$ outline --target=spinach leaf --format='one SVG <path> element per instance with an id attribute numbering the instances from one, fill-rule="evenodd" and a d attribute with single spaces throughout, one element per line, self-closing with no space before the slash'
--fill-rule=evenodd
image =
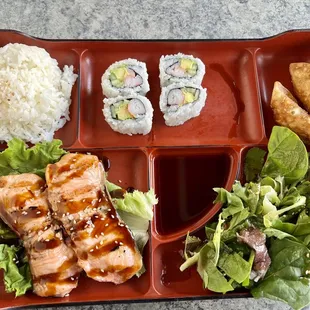
<path id="1" fill-rule="evenodd" d="M 269 140 L 268 147 L 269 152 L 261 173 L 262 177 L 268 176 L 274 178 L 282 175 L 285 179 L 286 184 L 290 184 L 302 180 L 308 170 L 309 163 L 307 150 L 305 146 L 298 136 L 292 131 L 286 127 L 274 126 Z"/>
<path id="2" fill-rule="evenodd" d="M 214 202 L 220 202 L 224 204 L 227 204 L 227 206 L 224 210 L 223 208 L 222 217 L 224 220 L 228 217 L 237 213 L 244 209 L 243 203 L 241 199 L 237 196 L 235 194 L 231 193 L 226 190 L 222 188 L 214 188 L 214 191 L 218 193 L 218 194 Z"/>
<path id="3" fill-rule="evenodd" d="M 225 277 L 218 269 L 215 264 L 215 252 L 214 247 L 212 242 L 210 242 L 204 246 L 199 253 L 199 257 L 198 261 L 197 270 L 204 282 L 204 287 L 212 291 L 220 293 L 225 293 L 229 291 L 233 291 L 234 289 L 233 287 Z"/>
<path id="4" fill-rule="evenodd" d="M 271 258 L 271 265 L 265 277 L 256 287 L 251 290 L 252 295 L 256 298 L 263 297 L 285 302 L 290 305 L 294 309 L 299 310 L 306 306 L 310 303 L 310 282 L 309 275 L 305 272 L 310 269 L 310 258 L 309 260 L 310 250 L 303 244 L 286 238 L 281 240 L 276 239 L 272 241 L 269 249 L 269 253 Z"/>
<path id="5" fill-rule="evenodd" d="M 261 172 L 264 162 L 264 158 L 266 154 L 266 151 L 256 147 L 254 147 L 249 150 L 246 155 L 245 160 L 245 164 L 244 173 L 246 178 L 246 182 L 255 181 L 257 180 Z"/>

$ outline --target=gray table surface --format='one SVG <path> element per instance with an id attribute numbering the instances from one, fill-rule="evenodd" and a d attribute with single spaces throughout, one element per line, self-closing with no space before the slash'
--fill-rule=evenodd
<path id="1" fill-rule="evenodd" d="M 273 35 L 287 30 L 294 29 L 310 28 L 309 18 L 310 10 L 310 2 L 297 0 L 277 0 L 273 1 L 253 0 L 170 0 L 57 0 L 52 1 L 46 0 L 1 0 L 0 9 L 0 29 L 15 29 L 37 37 L 55 39 L 198 39 L 259 38 Z M 123 309 L 129 310 L 149 308 L 162 310 L 183 309 L 189 310 L 198 309 L 224 309 L 229 310 L 234 309 L 253 310 L 264 309 L 285 310 L 290 308 L 280 303 L 264 299 L 256 300 L 250 299 L 230 299 L 218 300 L 165 302 L 141 303 L 71 307 L 57 307 L 52 309 L 73 310 L 95 310 L 104 309 L 108 310 Z"/>

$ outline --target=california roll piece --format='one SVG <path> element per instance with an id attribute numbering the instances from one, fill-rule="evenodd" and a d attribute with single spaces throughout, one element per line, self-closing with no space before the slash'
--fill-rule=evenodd
<path id="1" fill-rule="evenodd" d="M 203 78 L 205 74 L 205 66 L 203 62 L 199 58 L 195 58 L 191 55 L 186 55 L 179 53 L 175 55 L 171 55 L 163 56 L 160 59 L 159 70 L 160 68 L 160 82 L 162 87 L 170 84 L 176 82 L 188 82 L 193 83 L 197 85 L 201 85 Z"/>
<path id="2" fill-rule="evenodd" d="M 206 100 L 207 96 L 207 91 L 203 88 L 192 83 L 174 83 L 166 87 L 163 87 L 162 92 L 160 98 L 160 110 L 164 113 L 164 117 L 166 125 L 171 126 L 176 126 L 181 125 L 185 122 L 190 119 L 198 116 L 205 105 Z"/>
<path id="3" fill-rule="evenodd" d="M 130 59 L 123 60 L 116 62 L 109 67 L 105 72 L 102 77 L 101 83 L 102 87 L 103 93 L 106 97 L 111 98 L 109 97 L 125 96 L 133 92 L 137 93 L 141 95 L 145 95 L 150 89 L 148 81 L 148 75 L 145 62 L 139 62 L 138 60 L 129 58 Z"/>
<path id="4" fill-rule="evenodd" d="M 123 134 L 129 134 L 127 135 L 137 134 L 141 134 L 145 135 L 149 133 L 152 127 L 153 108 L 149 100 L 145 96 L 137 95 L 132 93 L 132 94 L 125 96 L 119 96 L 115 98 L 104 99 L 104 106 L 103 113 L 107 122 L 113 130 Z"/>

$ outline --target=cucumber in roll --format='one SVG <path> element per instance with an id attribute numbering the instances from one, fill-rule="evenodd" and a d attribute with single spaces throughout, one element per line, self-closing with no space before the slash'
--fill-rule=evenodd
<path id="1" fill-rule="evenodd" d="M 164 113 L 164 117 L 166 125 L 171 126 L 176 126 L 184 124 L 188 120 L 198 116 L 205 105 L 207 94 L 206 89 L 192 83 L 174 83 L 170 85 L 162 88 L 162 92 L 160 98 L 160 110 Z"/>
<path id="2" fill-rule="evenodd" d="M 181 53 L 177 53 L 179 54 L 163 56 L 160 59 L 159 70 L 160 68 L 160 82 L 162 87 L 177 82 L 188 82 L 193 83 L 197 85 L 201 85 L 205 72 L 205 66 L 201 60 L 190 55 L 185 55 Z"/>
<path id="3" fill-rule="evenodd" d="M 125 96 L 133 92 L 141 95 L 145 95 L 149 90 L 148 75 L 145 62 L 139 62 L 138 60 L 129 58 L 129 59 L 119 61 L 111 65 L 105 72 L 102 77 L 101 82 L 103 94 L 107 97 Z"/>
<path id="4" fill-rule="evenodd" d="M 103 112 L 106 121 L 114 131 L 124 134 L 132 135 L 135 134 L 141 134 L 145 135 L 149 133 L 152 127 L 153 108 L 150 102 L 146 97 L 132 93 L 132 94 L 125 96 L 119 96 L 115 98 L 104 99 L 104 105 Z"/>

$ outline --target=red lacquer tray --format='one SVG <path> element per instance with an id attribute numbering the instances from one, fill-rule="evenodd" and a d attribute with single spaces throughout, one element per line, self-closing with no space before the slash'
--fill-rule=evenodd
<path id="1" fill-rule="evenodd" d="M 104 41 L 46 40 L 38 39 L 13 31 L 0 31 L 0 46 L 16 42 L 45 48 L 61 65 L 73 65 L 80 77 L 73 89 L 70 111 L 71 119 L 55 136 L 64 142 L 64 147 L 71 151 L 91 152 L 100 156 L 107 156 L 111 159 L 110 180 L 124 187 L 130 186 L 145 191 L 150 187 L 154 187 L 159 200 L 150 230 L 150 241 L 144 252 L 144 262 L 148 271 L 140 278 L 134 278 L 119 286 L 105 283 L 99 283 L 85 277 L 81 277 L 78 288 L 65 298 L 42 298 L 30 293 L 18 298 L 6 293 L 0 278 L 0 308 L 21 307 L 44 305 L 156 300 L 188 298 L 215 298 L 249 296 L 246 292 L 234 292 L 224 296 L 203 289 L 202 282 L 194 268 L 181 273 L 178 268 L 182 262 L 180 254 L 187 231 L 197 231 L 219 211 L 220 206 L 212 203 L 215 196 L 212 191 L 213 186 L 223 186 L 230 189 L 235 179 L 239 177 L 245 152 L 249 147 L 260 144 L 265 145 L 274 122 L 269 107 L 269 102 L 274 81 L 278 79 L 290 89 L 288 66 L 290 62 L 310 61 L 310 31 L 288 32 L 275 37 L 261 40 L 199 41 Z M 131 57 L 146 62 L 151 90 L 147 95 L 154 107 L 153 129 L 147 136 L 129 136 L 116 133 L 110 129 L 102 114 L 103 98 L 100 82 L 102 74 L 112 62 Z M 208 100 L 200 116 L 179 127 L 166 127 L 159 106 L 159 56 L 178 52 L 195 55 L 206 64 L 206 74 L 202 84 L 208 89 Z"/>

